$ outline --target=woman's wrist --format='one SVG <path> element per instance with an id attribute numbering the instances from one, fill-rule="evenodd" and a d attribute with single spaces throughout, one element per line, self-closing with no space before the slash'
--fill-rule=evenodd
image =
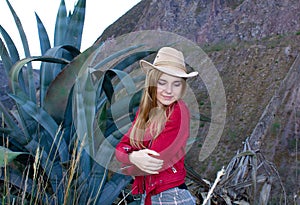
<path id="1" fill-rule="evenodd" d="M 133 152 L 136 152 L 134 151 L 130 153 L 128 155 L 129 162 L 132 164 L 134 164 L 132 160 L 132 158 Z"/>

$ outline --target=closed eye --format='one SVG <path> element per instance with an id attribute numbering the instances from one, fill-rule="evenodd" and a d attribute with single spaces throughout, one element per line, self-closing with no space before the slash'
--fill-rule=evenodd
<path id="1" fill-rule="evenodd" d="M 160 85 L 166 85 L 167 82 L 163 80 L 159 80 L 158 83 Z"/>
<path id="2" fill-rule="evenodd" d="M 176 81 L 178 82 L 174 82 L 174 86 L 179 87 L 182 85 L 181 81 Z"/>

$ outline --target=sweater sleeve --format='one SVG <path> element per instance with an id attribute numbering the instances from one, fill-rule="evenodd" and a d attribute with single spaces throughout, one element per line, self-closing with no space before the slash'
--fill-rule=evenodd
<path id="1" fill-rule="evenodd" d="M 139 110 L 138 110 L 133 121 L 131 126 L 128 130 L 126 134 L 124 134 L 122 138 L 118 144 L 117 144 L 115 152 L 116 159 L 121 162 L 128 165 L 132 163 L 129 160 L 129 154 L 134 151 L 134 149 L 130 143 L 130 137 L 129 139 L 130 133 L 135 122 L 139 113 Z"/>
<path id="2" fill-rule="evenodd" d="M 117 145 L 116 148 L 115 155 L 118 161 L 119 161 L 125 164 L 131 164 L 129 160 L 129 154 L 133 151 L 133 147 L 130 144 L 129 134 L 131 130 L 131 127 L 126 134 L 125 134 L 121 140 Z"/>
<path id="3" fill-rule="evenodd" d="M 135 176 L 144 175 L 146 175 L 146 173 L 142 171 L 137 167 L 130 162 L 129 158 L 129 154 L 138 149 L 133 147 L 132 146 L 130 143 L 130 138 L 129 138 L 131 130 L 132 130 L 132 125 L 131 127 L 127 132 L 122 138 L 120 142 L 118 143 L 116 147 L 115 154 L 117 160 L 122 163 L 122 165 L 121 170 L 123 174 Z M 138 115 L 138 111 L 135 117 L 135 119 L 136 119 Z M 135 121 L 136 120 L 134 120 L 133 125 Z"/>
<path id="4" fill-rule="evenodd" d="M 185 154 L 185 149 L 187 141 L 189 135 L 190 117 L 189 110 L 186 105 L 183 101 L 179 101 L 174 107 L 174 109 L 169 119 L 166 124 L 164 129 L 156 139 L 152 143 L 150 149 L 154 150 L 161 155 L 157 158 L 164 160 L 164 164 L 162 170 L 167 169 L 165 168 L 171 167 L 177 162 L 183 158 Z"/>

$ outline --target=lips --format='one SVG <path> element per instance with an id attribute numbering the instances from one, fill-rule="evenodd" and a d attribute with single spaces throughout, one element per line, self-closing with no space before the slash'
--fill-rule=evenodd
<path id="1" fill-rule="evenodd" d="M 162 96 L 164 100 L 167 100 L 168 101 L 173 99 L 173 96 Z"/>

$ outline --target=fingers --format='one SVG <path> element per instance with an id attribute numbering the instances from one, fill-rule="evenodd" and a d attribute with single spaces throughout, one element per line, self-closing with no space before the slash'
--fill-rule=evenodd
<path id="1" fill-rule="evenodd" d="M 153 150 L 146 149 L 142 150 L 149 156 L 146 156 L 149 161 L 149 162 L 153 163 L 157 163 L 162 165 L 163 164 L 163 160 L 159 159 L 158 159 L 152 156 L 160 156 L 160 154 Z"/>
<path id="2" fill-rule="evenodd" d="M 145 172 L 149 174 L 158 174 L 158 170 L 162 168 L 163 164 L 163 160 L 155 158 L 154 156 L 159 156 L 159 153 L 155 152 L 157 151 L 146 149 L 141 150 L 132 152 L 129 156 L 130 161 L 140 169 Z"/>
<path id="3" fill-rule="evenodd" d="M 141 170 L 147 173 L 148 174 L 159 174 L 159 172 L 157 171 L 143 170 Z"/>
<path id="4" fill-rule="evenodd" d="M 150 163 L 146 164 L 144 164 L 139 167 L 141 170 L 147 173 L 152 174 L 156 174 L 160 173 L 157 171 L 162 168 L 162 165 Z"/>
<path id="5" fill-rule="evenodd" d="M 153 150 L 148 149 L 144 149 L 143 151 L 148 154 L 150 155 L 159 156 L 160 156 L 160 154 Z"/>
<path id="6" fill-rule="evenodd" d="M 163 164 L 154 163 L 150 162 L 146 163 L 141 166 L 144 166 L 142 167 L 151 171 L 156 171 L 160 169 L 161 169 Z"/>

